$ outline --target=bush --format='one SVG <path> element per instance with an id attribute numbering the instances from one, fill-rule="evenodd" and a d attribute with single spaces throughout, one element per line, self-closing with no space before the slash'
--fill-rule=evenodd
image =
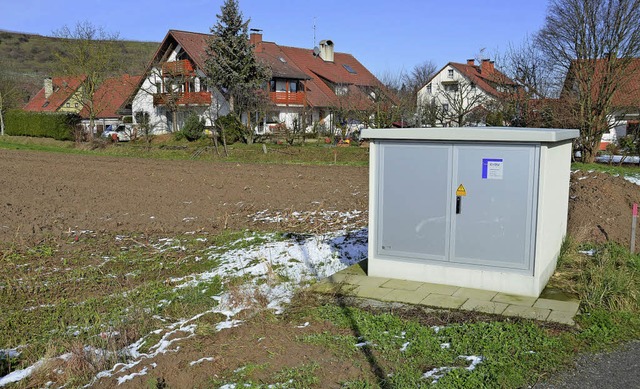
<path id="1" fill-rule="evenodd" d="M 53 138 L 57 140 L 74 140 L 74 130 L 79 124 L 81 119 L 79 115 L 66 113 L 56 113 L 30 112 L 19 110 L 12 110 L 7 112 L 6 117 L 6 134 L 16 136 L 46 137 Z"/>
<path id="2" fill-rule="evenodd" d="M 245 126 L 241 122 L 239 118 L 236 115 L 230 114 L 225 116 L 219 117 L 215 122 L 215 126 L 218 130 L 221 137 L 223 133 L 224 128 L 224 133 L 225 139 L 227 144 L 231 144 L 236 142 L 239 140 L 244 139 L 244 134 L 246 130 Z"/>
<path id="3" fill-rule="evenodd" d="M 181 132 L 188 141 L 194 141 L 200 139 L 203 135 L 205 124 L 204 119 L 200 119 L 197 114 L 191 114 L 187 119 L 185 123 Z"/>

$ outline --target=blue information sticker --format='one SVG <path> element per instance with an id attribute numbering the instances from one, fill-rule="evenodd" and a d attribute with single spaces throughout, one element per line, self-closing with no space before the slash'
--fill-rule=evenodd
<path id="1" fill-rule="evenodd" d="M 503 171 L 504 163 L 503 159 L 489 158 L 483 158 L 482 163 L 482 179 L 486 179 L 503 180 Z"/>

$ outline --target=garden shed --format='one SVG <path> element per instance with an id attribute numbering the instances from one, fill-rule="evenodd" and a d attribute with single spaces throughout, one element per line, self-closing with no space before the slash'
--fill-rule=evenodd
<path id="1" fill-rule="evenodd" d="M 538 297 L 554 270 L 566 232 L 572 140 L 578 136 L 578 130 L 515 128 L 472 127 L 457 128 L 364 129 L 361 136 L 370 141 L 369 251 L 368 275 L 474 288 Z"/>

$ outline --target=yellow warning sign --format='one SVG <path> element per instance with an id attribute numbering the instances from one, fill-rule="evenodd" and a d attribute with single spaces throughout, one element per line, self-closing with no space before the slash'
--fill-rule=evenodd
<path id="1" fill-rule="evenodd" d="M 460 184 L 457 189 L 456 192 L 456 196 L 465 196 L 467 195 L 465 187 L 461 184 Z"/>

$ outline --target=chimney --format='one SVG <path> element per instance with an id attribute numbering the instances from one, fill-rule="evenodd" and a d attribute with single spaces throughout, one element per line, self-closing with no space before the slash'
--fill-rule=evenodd
<path id="1" fill-rule="evenodd" d="M 475 61 L 472 57 L 472 59 L 467 59 L 467 65 L 469 66 L 473 66 L 475 65 Z"/>
<path id="2" fill-rule="evenodd" d="M 481 73 L 486 74 L 490 74 L 494 72 L 494 61 L 490 61 L 490 59 L 482 59 L 481 68 Z"/>
<path id="3" fill-rule="evenodd" d="M 252 32 L 250 35 L 250 44 L 256 46 L 260 43 L 262 42 L 262 33 L 256 32 Z"/>
<path id="4" fill-rule="evenodd" d="M 44 79 L 44 83 L 45 97 L 47 100 L 53 93 L 53 87 L 52 78 L 50 77 L 48 77 Z"/>
<path id="5" fill-rule="evenodd" d="M 322 40 L 319 45 L 320 45 L 320 55 L 319 53 L 320 58 L 324 60 L 326 62 L 334 62 L 334 43 L 330 40 Z"/>

